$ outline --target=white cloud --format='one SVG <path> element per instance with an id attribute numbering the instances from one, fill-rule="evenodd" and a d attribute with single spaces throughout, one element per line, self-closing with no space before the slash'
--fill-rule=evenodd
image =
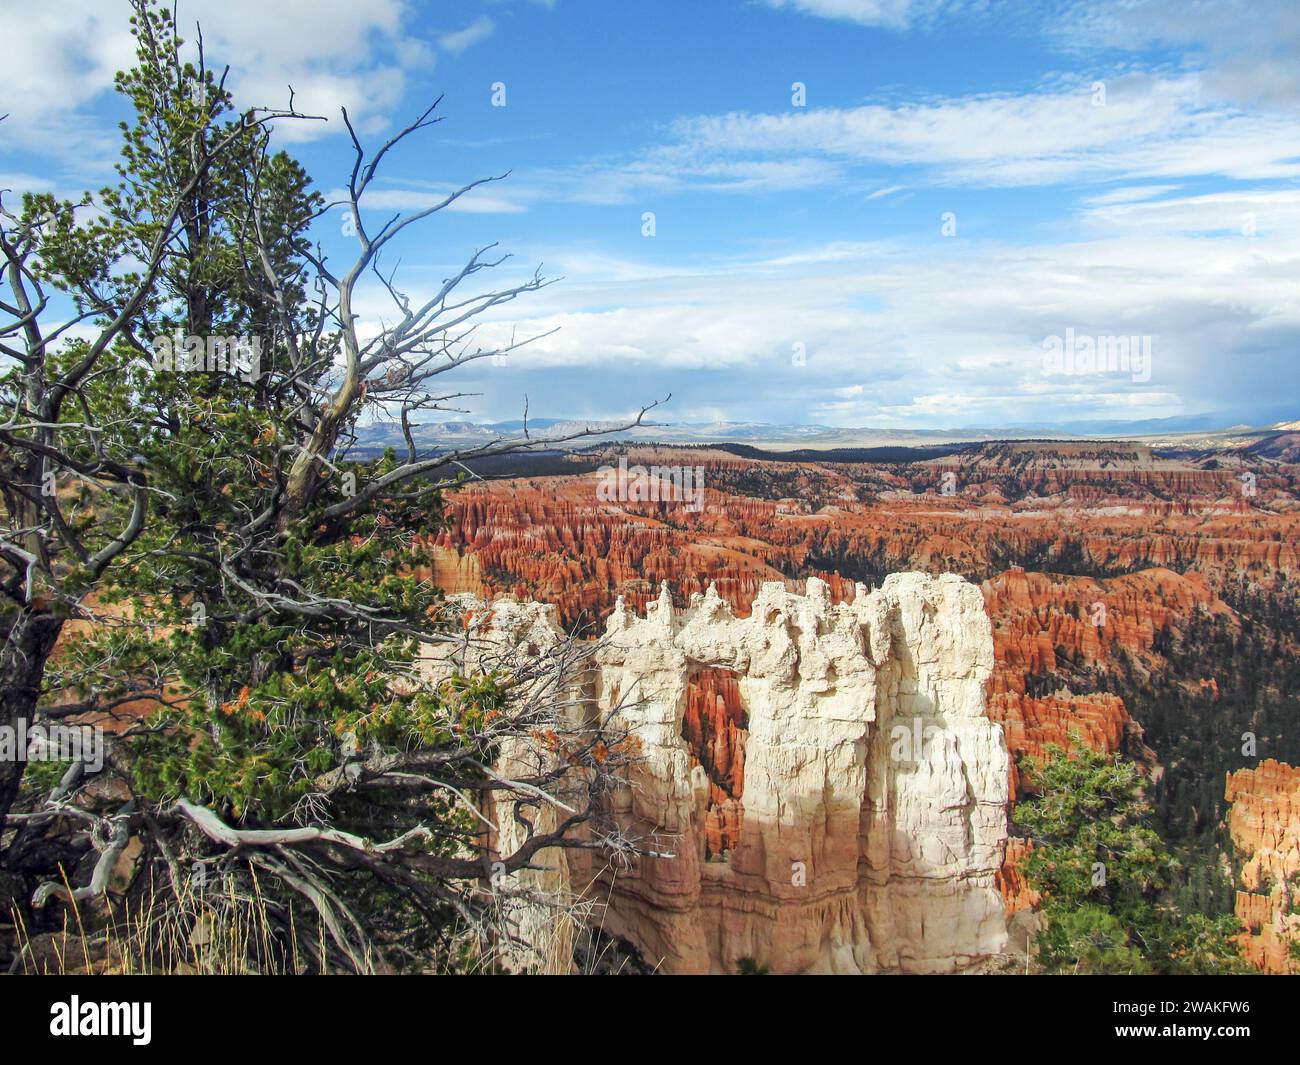
<path id="1" fill-rule="evenodd" d="M 132 61 L 134 49 L 121 8 L 88 2 L 84 3 L 49 3 L 38 5 L 6 5 L 0 8 L 0 39 L 5 40 L 5 76 L 0 82 L 1 110 L 17 113 L 32 111 L 42 112 L 78 106 L 111 85 L 116 70 Z"/>
<path id="2" fill-rule="evenodd" d="M 686 192 L 751 193 L 771 193 L 833 186 L 844 179 L 844 167 L 836 161 L 810 156 L 764 159 L 705 158 L 675 146 L 662 146 L 650 149 L 639 158 L 626 161 L 596 160 L 562 168 L 548 168 L 519 173 L 520 195 L 530 200 L 566 201 L 600 205 L 643 203 L 652 198 Z"/>
<path id="3" fill-rule="evenodd" d="M 442 202 L 456 190 L 453 186 L 412 188 L 398 187 L 380 187 L 376 185 L 367 191 L 361 200 L 362 211 L 413 212 L 425 210 Z M 451 213 L 488 214 L 516 214 L 527 210 L 526 204 L 508 193 L 492 192 L 493 186 L 489 185 L 475 188 L 456 199 L 444 209 Z M 335 202 L 346 199 L 347 193 L 343 188 L 337 188 L 326 194 L 326 201 Z"/>
<path id="4" fill-rule="evenodd" d="M 893 29 L 904 29 L 917 21 L 930 17 L 945 8 L 957 6 L 947 0 L 766 0 L 768 7 L 794 10 L 806 15 L 870 26 L 878 26 Z"/>
<path id="5" fill-rule="evenodd" d="M 1175 191 L 1181 186 L 1171 185 L 1151 185 L 1130 186 L 1117 188 L 1100 193 L 1086 196 L 1083 201 L 1090 206 L 1101 206 L 1127 203 L 1159 197 L 1168 192 Z"/>
<path id="6" fill-rule="evenodd" d="M 495 29 L 495 24 L 489 16 L 481 16 L 465 28 L 461 30 L 440 36 L 438 40 L 439 46 L 446 51 L 458 55 L 473 45 L 491 36 Z"/>
<path id="7" fill-rule="evenodd" d="M 201 24 L 209 66 L 231 65 L 230 84 L 240 105 L 283 106 L 292 84 L 300 110 L 329 116 L 331 123 L 283 123 L 279 132 L 283 140 L 300 140 L 338 130 L 338 108 L 345 104 L 363 129 L 374 129 L 404 92 L 407 69 L 432 64 L 432 54 L 405 25 L 407 10 L 403 0 L 276 0 L 183 0 L 179 14 L 180 35 L 192 44 L 196 40 L 195 23 Z M 0 40 L 5 41 L 6 71 L 0 82 L 0 113 L 10 112 L 6 138 L 25 147 L 52 155 L 84 155 L 86 142 L 77 143 L 89 126 L 83 109 L 111 89 L 114 72 L 132 64 L 135 50 L 122 6 L 94 0 L 50 0 L 42 5 L 0 7 Z M 101 123 L 95 149 L 111 153 L 115 137 L 103 135 Z"/>
<path id="8" fill-rule="evenodd" d="M 1091 206 L 1082 212 L 1083 220 L 1094 225 L 1124 232 L 1169 235 L 1227 235 L 1239 238 L 1283 238 L 1300 242 L 1300 189 L 1256 189 L 1220 192 L 1174 198 L 1102 202 L 1090 201 Z"/>
<path id="9" fill-rule="evenodd" d="M 729 256 L 668 266 L 577 251 L 557 256 L 567 281 L 512 306 L 480 331 L 479 341 L 560 330 L 529 347 L 516 361 L 536 369 L 539 404 L 567 411 L 573 399 L 561 394 L 544 399 L 546 375 L 607 374 L 614 380 L 654 380 L 687 408 L 717 401 L 718 388 L 734 384 L 726 403 L 730 418 L 899 426 L 1024 425 L 1115 417 L 1131 419 L 1250 408 L 1271 395 L 1281 404 L 1296 393 L 1300 311 L 1293 287 L 1300 268 L 1299 192 L 1262 198 L 1248 193 L 1239 201 L 1206 197 L 1112 205 L 1087 216 L 1099 228 L 1095 238 L 1062 245 L 1021 244 L 945 245 L 943 252 L 904 243 L 836 244 L 741 261 Z M 1044 372 L 1044 340 L 1071 329 L 1082 336 L 1151 336 L 1153 369 L 1148 381 L 1131 374 L 1053 375 Z M 1250 203 L 1276 223 L 1253 240 L 1237 235 L 1205 237 L 1206 217 Z M 796 342 L 806 351 L 806 366 L 791 364 Z"/>
<path id="10" fill-rule="evenodd" d="M 78 115 L 76 111 L 110 86 L 116 70 L 131 63 L 135 52 L 120 8 L 87 2 L 82 4 L 0 5 L 0 41 L 5 41 L 5 70 L 0 82 L 0 114 L 7 114 L 0 131 L 6 146 L 36 147 L 51 154 L 96 159 L 109 165 L 116 154 L 116 137 Z"/>
<path id="11" fill-rule="evenodd" d="M 1212 174 L 1246 180 L 1300 177 L 1300 127 L 1279 114 L 1243 111 L 1208 100 L 1199 76 L 1162 77 L 1131 75 L 1107 83 L 1104 106 L 1095 105 L 1090 83 L 1016 95 L 988 94 L 896 105 L 872 104 L 854 108 L 827 108 L 766 114 L 741 113 L 683 118 L 675 124 L 674 156 L 685 159 L 751 160 L 792 155 L 828 158 L 863 165 L 917 166 L 927 170 L 931 181 L 992 186 L 1035 185 L 1112 178 L 1167 178 Z"/>
<path id="12" fill-rule="evenodd" d="M 1255 105 L 1293 107 L 1300 104 L 1300 7 L 1292 0 L 1146 0 L 1130 0 L 1122 4 L 1089 0 L 1075 4 L 1048 30 L 1062 42 L 1077 48 L 1101 47 L 1139 51 L 1154 46 L 1172 47 L 1202 60 L 1208 90 L 1222 97 Z"/>
<path id="13" fill-rule="evenodd" d="M 858 179 L 867 188 L 880 185 L 880 167 L 915 171 L 919 180 L 892 183 L 863 194 L 868 202 L 895 196 L 918 183 L 949 187 L 1016 187 L 1127 180 L 1128 186 L 1092 195 L 1094 205 L 1155 197 L 1176 189 L 1183 178 L 1208 176 L 1257 181 L 1300 178 L 1300 124 L 1281 114 L 1259 109 L 1247 111 L 1211 98 L 1198 74 L 1161 77 L 1132 73 L 1107 82 L 1104 105 L 1096 105 L 1091 81 L 1079 81 L 1021 94 L 985 94 L 910 102 L 776 112 L 684 116 L 667 125 L 668 139 L 627 158 L 597 160 L 520 175 L 530 197 L 613 205 L 689 191 L 768 193 L 848 186 Z"/>

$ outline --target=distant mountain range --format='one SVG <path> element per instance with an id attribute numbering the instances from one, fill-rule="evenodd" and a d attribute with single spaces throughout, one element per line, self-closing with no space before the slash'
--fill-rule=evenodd
<path id="1" fill-rule="evenodd" d="M 1265 426 L 1225 425 L 1211 414 L 1130 422 L 1098 421 L 993 428 L 972 426 L 943 429 L 844 428 L 820 425 L 741 422 L 684 423 L 648 423 L 637 428 L 596 436 L 578 436 L 587 430 L 611 430 L 622 423 L 615 421 L 586 421 L 566 419 L 537 419 L 527 421 L 527 437 L 539 441 L 562 441 L 555 446 L 570 449 L 613 440 L 682 444 L 734 443 L 818 450 L 839 448 L 1031 439 L 1138 439 L 1155 447 L 1216 448 L 1248 446 L 1277 433 L 1297 431 L 1300 421 L 1283 422 Z M 494 422 L 446 421 L 413 426 L 412 436 L 420 452 L 471 447 L 525 436 L 525 423 L 518 419 Z M 358 445 L 363 449 L 406 448 L 400 424 L 384 422 L 358 428 Z"/>

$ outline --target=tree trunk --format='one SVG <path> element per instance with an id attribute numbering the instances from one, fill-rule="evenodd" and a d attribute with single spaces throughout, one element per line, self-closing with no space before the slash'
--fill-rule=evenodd
<path id="1" fill-rule="evenodd" d="M 64 619 L 41 609 L 25 608 L 16 615 L 7 629 L 1 633 L 3 643 L 0 652 L 0 727 L 16 727 L 20 720 L 33 724 L 38 700 L 44 679 L 46 665 L 60 634 Z M 26 763 L 22 758 L 0 760 L 0 830 L 17 795 Z"/>

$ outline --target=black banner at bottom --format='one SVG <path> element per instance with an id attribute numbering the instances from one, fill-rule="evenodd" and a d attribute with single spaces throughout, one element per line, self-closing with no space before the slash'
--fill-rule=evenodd
<path id="1" fill-rule="evenodd" d="M 128 1055 L 211 1048 L 255 1042 L 260 1055 L 363 1049 L 372 1054 L 390 1037 L 427 1043 L 435 1056 L 441 1042 L 544 1043 L 635 1040 L 655 1029 L 664 1038 L 680 1023 L 723 1026 L 729 1047 L 734 1037 L 762 1037 L 765 1052 L 774 1052 L 782 1035 L 807 1048 L 808 1038 L 837 1037 L 846 1030 L 877 1031 L 882 1038 L 920 1039 L 927 1050 L 952 1049 L 1013 1052 L 1015 1046 L 1087 1048 L 1115 1044 L 1199 1043 L 1224 1054 L 1262 1039 L 1275 1046 L 1295 1030 L 1294 986 L 1282 978 L 880 977 L 865 982 L 842 979 L 834 984 L 788 978 L 701 991 L 669 978 L 642 980 L 633 987 L 624 979 L 583 980 L 580 987 L 560 977 L 438 978 L 403 977 L 274 979 L 191 977 L 13 977 L 0 982 L 0 1011 L 15 1045 L 106 1042 Z"/>

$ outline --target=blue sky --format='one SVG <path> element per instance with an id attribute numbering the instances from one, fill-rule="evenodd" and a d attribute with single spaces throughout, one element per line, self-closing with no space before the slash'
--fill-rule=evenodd
<path id="1" fill-rule="evenodd" d="M 328 196 L 351 164 L 337 108 L 344 103 L 373 143 L 442 93 L 444 121 L 396 154 L 368 210 L 412 209 L 475 177 L 512 172 L 424 224 L 403 242 L 399 280 L 418 295 L 490 240 L 513 253 L 503 283 L 538 265 L 564 281 L 502 310 L 484 336 L 554 332 L 501 365 L 468 367 L 458 382 L 476 420 L 518 417 L 526 394 L 533 416 L 611 418 L 673 392 L 665 420 L 794 422 L 893 428 L 990 427 L 1211 416 L 1224 424 L 1300 418 L 1300 5 L 1285 1 L 971 3 L 960 0 L 551 0 L 411 0 L 182 1 L 182 25 L 201 19 L 210 58 L 229 63 L 241 103 L 281 104 L 291 83 L 301 107 L 332 119 L 278 131 Z M 0 31 L 10 66 L 0 92 L 0 187 L 74 192 L 102 185 L 116 151 L 111 72 L 130 58 L 123 3 L 49 0 L 37 7 L 1 0 Z M 1047 360 L 1054 336 L 1101 350 L 1151 352 L 1100 367 Z M 341 215 L 322 223 L 320 238 L 337 262 L 349 253 Z M 362 315 L 380 321 L 386 297 L 373 287 L 361 298 Z M 505 106 L 492 106 L 493 83 L 505 84 Z"/>

